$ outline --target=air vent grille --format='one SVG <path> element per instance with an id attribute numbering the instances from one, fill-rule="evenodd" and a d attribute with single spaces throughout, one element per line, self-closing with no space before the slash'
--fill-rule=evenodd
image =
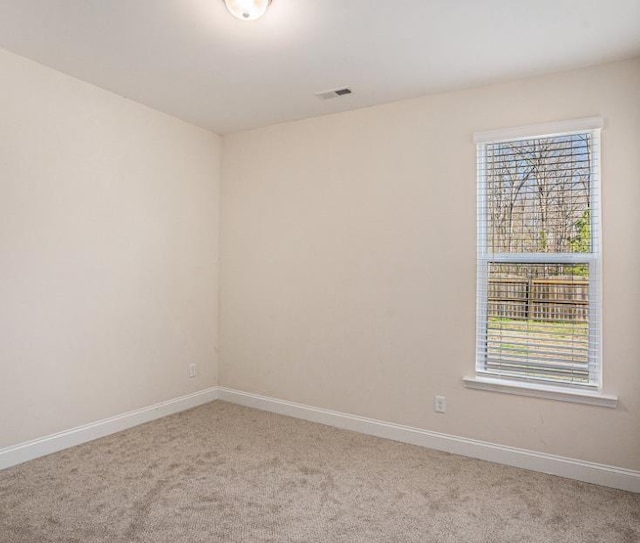
<path id="1" fill-rule="evenodd" d="M 326 100 L 351 94 L 354 92 L 348 87 L 343 87 L 319 92 L 314 95 L 321 100 Z"/>

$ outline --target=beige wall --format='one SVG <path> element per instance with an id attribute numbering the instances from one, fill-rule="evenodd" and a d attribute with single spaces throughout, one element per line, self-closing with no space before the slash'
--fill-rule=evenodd
<path id="1" fill-rule="evenodd" d="M 438 95 L 226 136 L 223 143 L 221 310 L 222 357 L 219 383 L 236 389 L 461 436 L 640 470 L 640 212 L 640 59 L 571 72 Z M 604 391 L 620 395 L 618 410 L 465 389 L 461 377 L 473 374 L 475 319 L 475 151 L 471 135 L 477 131 L 595 115 L 604 115 L 603 148 L 604 280 Z M 448 412 L 439 416 L 431 410 L 434 393 L 447 396 Z"/>
<path id="2" fill-rule="evenodd" d="M 0 51 L 0 324 L 0 448 L 210 387 L 216 384 L 218 220 L 220 137 L 9 53 Z M 197 363 L 200 376 L 188 379 L 188 363 Z"/>
<path id="3" fill-rule="evenodd" d="M 640 470 L 640 242 L 640 214 L 635 211 L 640 194 L 640 59 L 556 75 L 439 95 L 227 136 L 223 140 L 221 315 L 222 356 L 219 383 L 238 389 L 452 434 Z M 0 448 L 207 388 L 217 383 L 219 137 L 9 53 L 0 53 Z M 473 372 L 475 311 L 475 151 L 471 138 L 474 131 L 603 114 L 606 122 L 603 138 L 605 392 L 619 394 L 621 404 L 617 410 L 468 390 L 460 380 Z M 448 413 L 434 415 L 431 402 L 435 393 L 447 396 Z M 188 379 L 188 363 L 198 363 L 199 377 Z"/>

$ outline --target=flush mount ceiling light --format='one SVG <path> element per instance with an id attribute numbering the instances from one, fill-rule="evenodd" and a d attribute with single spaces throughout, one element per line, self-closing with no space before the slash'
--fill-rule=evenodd
<path id="1" fill-rule="evenodd" d="M 225 5 L 230 13 L 237 18 L 246 21 L 255 20 L 263 16 L 266 12 L 272 0 L 224 0 Z"/>

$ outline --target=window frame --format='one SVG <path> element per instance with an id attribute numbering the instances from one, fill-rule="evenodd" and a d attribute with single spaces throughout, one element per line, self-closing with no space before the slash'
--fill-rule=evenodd
<path id="1" fill-rule="evenodd" d="M 616 407 L 617 397 L 602 394 L 602 250 L 600 136 L 604 123 L 600 116 L 572 120 L 524 126 L 507 129 L 485 131 L 474 134 L 477 154 L 477 275 L 476 298 L 476 351 L 475 378 L 464 377 L 466 387 L 533 396 L 541 396 L 556 399 Z M 592 139 L 590 205 L 590 215 L 592 238 L 592 250 L 588 253 L 492 253 L 488 250 L 487 238 L 489 226 L 486 169 L 486 147 L 490 144 L 537 138 L 564 136 L 589 133 Z M 597 346 L 588 358 L 589 383 L 553 382 L 540 378 L 532 379 L 524 377 L 501 375 L 486 369 L 488 301 L 489 264 L 494 263 L 583 263 L 589 265 L 589 338 L 597 340 Z"/>

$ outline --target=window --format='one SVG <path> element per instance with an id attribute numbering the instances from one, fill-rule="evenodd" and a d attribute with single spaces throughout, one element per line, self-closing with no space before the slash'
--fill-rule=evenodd
<path id="1" fill-rule="evenodd" d="M 600 177 L 599 160 L 601 119 L 593 118 L 568 122 L 476 134 L 478 183 L 477 334 L 476 375 L 508 383 L 520 383 L 596 391 L 601 387 Z"/>

